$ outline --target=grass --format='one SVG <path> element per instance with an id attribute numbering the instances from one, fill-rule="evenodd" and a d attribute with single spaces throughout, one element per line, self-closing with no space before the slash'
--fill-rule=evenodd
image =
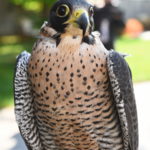
<path id="1" fill-rule="evenodd" d="M 7 38 L 3 41 L 3 44 L 0 44 L 0 108 L 1 108 L 12 105 L 14 101 L 13 100 L 13 77 L 15 65 L 16 57 L 21 51 L 26 50 L 31 50 L 33 44 L 35 40 L 35 39 L 28 41 L 21 42 L 17 42 L 18 40 L 9 38 L 9 40 L 8 41 Z M 131 57 L 127 57 L 127 60 L 131 68 L 133 74 L 133 78 L 134 82 L 137 82 L 150 80 L 150 41 L 145 41 L 138 39 L 130 40 L 132 39 L 125 38 L 121 38 L 116 41 L 116 49 L 128 54 L 129 54 L 133 55 Z M 4 42 L 7 41 L 7 43 Z"/>
<path id="2" fill-rule="evenodd" d="M 116 48 L 118 51 L 131 55 L 125 59 L 128 61 L 129 65 L 131 68 L 133 77 L 133 81 L 136 82 L 140 82 L 149 80 L 150 82 L 150 41 L 146 41 L 139 39 L 130 39 L 125 37 L 118 39 L 116 42 Z"/>
<path id="3" fill-rule="evenodd" d="M 1 108 L 12 105 L 14 101 L 13 100 L 13 77 L 15 65 L 16 57 L 21 51 L 26 50 L 30 50 L 32 48 L 33 42 L 34 41 L 27 41 L 29 42 L 16 43 L 10 44 L 12 43 L 6 44 L 0 44 L 0 108 Z"/>

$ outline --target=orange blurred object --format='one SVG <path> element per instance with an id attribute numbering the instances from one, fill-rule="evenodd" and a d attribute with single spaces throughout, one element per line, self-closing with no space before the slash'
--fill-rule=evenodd
<path id="1" fill-rule="evenodd" d="M 133 38 L 140 36 L 138 35 L 141 34 L 143 32 L 144 28 L 141 22 L 140 22 L 136 19 L 129 19 L 126 24 L 125 31 L 125 35 L 126 35 Z"/>

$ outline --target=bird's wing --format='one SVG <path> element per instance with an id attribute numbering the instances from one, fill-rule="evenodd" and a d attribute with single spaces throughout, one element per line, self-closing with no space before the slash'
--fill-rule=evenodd
<path id="1" fill-rule="evenodd" d="M 108 72 L 109 76 L 114 99 L 118 113 L 121 125 L 123 136 L 125 150 L 137 150 L 138 148 L 138 126 L 137 113 L 135 101 L 133 86 L 132 81 L 131 72 L 128 65 L 121 54 L 118 53 L 114 51 L 110 51 L 108 56 L 107 61 Z"/>
<path id="2" fill-rule="evenodd" d="M 36 121 L 34 117 L 33 100 L 30 83 L 28 79 L 27 70 L 30 55 L 29 53 L 24 51 L 18 56 L 17 60 L 16 69 L 14 77 L 14 90 L 15 108 L 15 113 L 17 124 L 18 122 L 19 129 L 24 140 L 29 150 L 42 150 L 36 122 Z"/>

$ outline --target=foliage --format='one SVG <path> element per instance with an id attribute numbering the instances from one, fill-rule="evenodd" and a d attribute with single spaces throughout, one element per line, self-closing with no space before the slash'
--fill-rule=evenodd
<path id="1" fill-rule="evenodd" d="M 130 56 L 126 58 L 130 66 L 132 71 L 133 79 L 136 82 L 138 82 L 150 80 L 150 57 L 149 59 L 150 53 L 150 41 L 146 41 L 136 38 L 138 39 L 132 39 L 124 37 L 119 39 L 116 42 L 116 49 L 119 50 L 119 51 L 130 55 Z"/>
<path id="2" fill-rule="evenodd" d="M 45 20 L 48 20 L 49 11 L 52 5 L 56 0 L 10 0 L 11 5 L 12 5 L 16 6 L 14 8 L 21 11 L 20 16 L 21 17 L 18 19 L 25 18 L 31 19 L 30 20 L 33 24 L 34 28 L 38 28 L 42 25 Z"/>
<path id="3" fill-rule="evenodd" d="M 27 10 L 40 11 L 38 12 L 42 11 L 43 8 L 44 10 L 44 5 L 52 6 L 51 5 L 57 0 L 11 0 L 12 3 L 19 6 L 23 6 L 21 7 Z"/>
<path id="4" fill-rule="evenodd" d="M 0 108 L 8 106 L 13 104 L 13 77 L 15 66 L 16 56 L 23 50 L 27 50 L 25 49 L 31 50 L 33 44 L 33 40 L 30 41 L 18 43 L 0 44 Z"/>

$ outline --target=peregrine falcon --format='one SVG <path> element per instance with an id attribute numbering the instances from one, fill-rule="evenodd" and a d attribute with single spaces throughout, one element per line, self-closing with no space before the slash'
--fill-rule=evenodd
<path id="1" fill-rule="evenodd" d="M 27 52 L 23 52 L 18 56 L 17 60 L 14 83 L 15 113 L 20 132 L 29 150 L 138 150 L 138 131 L 137 114 L 133 88 L 132 81 L 131 72 L 127 64 L 122 55 L 112 50 L 107 51 L 101 42 L 99 32 L 93 32 L 93 6 L 84 0 L 58 0 L 51 9 L 48 22 L 45 22 L 40 31 L 40 37 L 35 43 L 31 54 Z"/>

